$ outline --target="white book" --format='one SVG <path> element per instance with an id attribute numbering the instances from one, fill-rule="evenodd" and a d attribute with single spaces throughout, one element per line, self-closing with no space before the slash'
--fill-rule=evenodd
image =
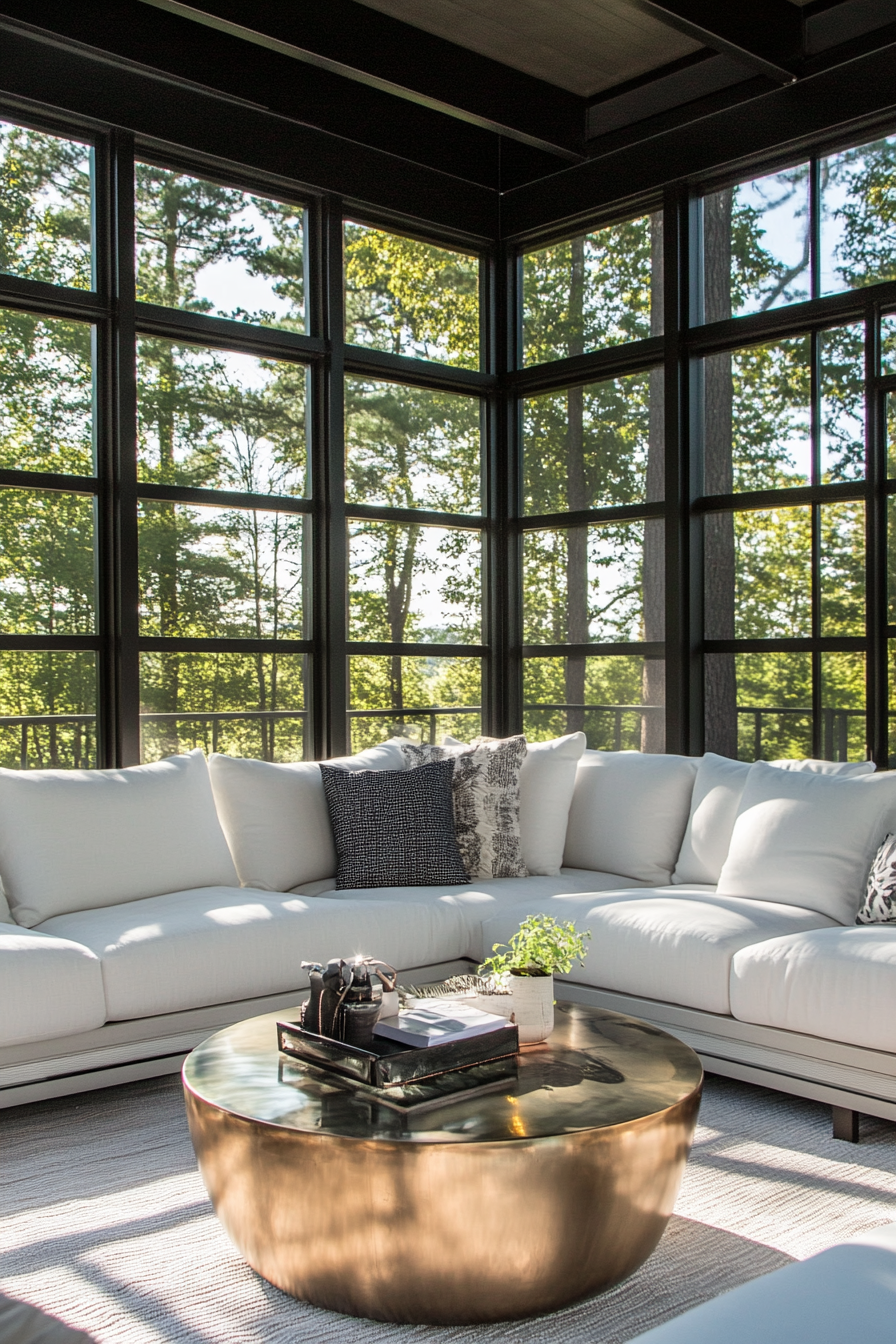
<path id="1" fill-rule="evenodd" d="M 400 1011 L 397 1016 L 381 1019 L 374 1028 L 375 1035 L 414 1047 L 426 1047 L 469 1039 L 507 1026 L 507 1018 L 482 1011 L 462 1003 L 427 1007 L 419 1003 L 413 1008 Z"/>

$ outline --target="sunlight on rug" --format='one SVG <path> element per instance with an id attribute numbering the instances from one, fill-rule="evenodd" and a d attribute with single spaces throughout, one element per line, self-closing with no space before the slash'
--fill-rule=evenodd
<path id="1" fill-rule="evenodd" d="M 831 1140 L 828 1108 L 728 1080 L 708 1078 L 697 1136 L 675 1214 L 656 1252 L 635 1276 L 611 1292 L 545 1317 L 487 1327 L 399 1327 L 336 1315 L 296 1301 L 267 1284 L 244 1264 L 216 1221 L 195 1168 L 178 1080 L 170 1077 L 0 1113 L 0 1291 L 33 1303 L 107 1344 L 358 1344 L 515 1340 L 526 1344 L 618 1344 L 710 1297 L 873 1226 L 896 1220 L 896 1127 L 864 1118 L 859 1147 Z"/>

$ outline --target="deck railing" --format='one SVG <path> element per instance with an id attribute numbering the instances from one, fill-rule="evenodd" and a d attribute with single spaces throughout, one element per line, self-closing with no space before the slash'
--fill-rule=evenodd
<path id="1" fill-rule="evenodd" d="M 72 754 L 73 763 L 85 768 L 96 764 L 96 717 L 90 714 L 0 716 L 0 731 L 18 729 L 19 766 L 24 770 L 31 765 L 36 754 L 28 739 L 36 729 L 49 728 L 46 752 L 37 754 L 45 766 L 57 753 L 52 740 L 57 728 L 68 726 L 75 730 L 66 754 Z M 218 751 L 222 726 L 236 722 L 256 722 L 305 721 L 308 710 L 236 710 L 232 711 L 150 712 L 140 714 L 141 725 L 185 723 L 211 726 L 211 750 Z M 436 741 L 439 719 L 481 714 L 481 706 L 427 706 L 416 707 L 348 710 L 349 724 L 356 720 L 386 720 L 392 736 L 419 725 L 430 742 Z M 644 716 L 664 713 L 661 705 L 567 704 L 559 702 L 524 705 L 526 712 L 540 711 L 611 715 L 611 738 L 614 751 L 622 748 L 626 715 Z M 752 741 L 751 759 L 762 759 L 770 725 L 772 720 L 801 719 L 811 722 L 811 708 L 772 705 L 768 706 L 738 706 L 737 715 L 753 720 L 749 730 Z M 822 757 L 840 762 L 848 759 L 850 719 L 864 719 L 864 710 L 826 707 L 821 710 Z M 896 719 L 896 711 L 890 711 L 890 720 Z"/>

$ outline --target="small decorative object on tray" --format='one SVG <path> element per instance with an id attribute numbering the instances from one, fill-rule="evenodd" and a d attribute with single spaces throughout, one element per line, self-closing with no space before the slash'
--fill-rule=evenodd
<path id="1" fill-rule="evenodd" d="M 399 1012 L 397 1016 L 380 1019 L 374 1029 L 374 1036 L 396 1041 L 404 1045 L 431 1050 L 438 1046 L 468 1040 L 505 1027 L 505 1019 L 498 1015 L 482 1011 L 460 999 L 440 1004 L 418 1004 L 414 1007 Z"/>

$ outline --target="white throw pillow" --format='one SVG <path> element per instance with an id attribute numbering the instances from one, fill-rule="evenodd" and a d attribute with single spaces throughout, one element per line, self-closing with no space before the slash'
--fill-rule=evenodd
<path id="1" fill-rule="evenodd" d="M 579 761 L 566 838 L 564 865 L 622 875 L 654 885 L 668 885 L 686 826 L 697 765 L 696 758 L 674 755 L 622 752 L 586 751 Z"/>
<path id="2" fill-rule="evenodd" d="M 728 852 L 741 796 L 751 765 L 707 752 L 699 761 L 687 827 L 672 879 L 673 884 L 717 883 Z M 767 764 L 782 770 L 850 776 L 874 773 L 873 762 L 836 762 L 808 759 L 774 761 Z"/>
<path id="3" fill-rule="evenodd" d="M 576 781 L 577 766 L 585 751 L 586 737 L 582 731 L 543 742 L 527 742 L 527 754 L 523 763 L 520 780 L 520 826 L 523 861 L 531 875 L 558 876 L 562 864 L 571 804 Z"/>
<path id="4" fill-rule="evenodd" d="M 523 862 L 530 875 L 558 876 L 562 864 L 571 802 L 575 785 L 577 765 L 585 750 L 587 738 L 582 731 L 541 742 L 527 741 L 527 753 L 520 773 L 520 830 Z M 457 740 L 447 734 L 443 739 L 445 746 L 464 746 Z"/>
<path id="5" fill-rule="evenodd" d="M 0 769 L 0 868 L 4 889 L 17 924 L 32 928 L 53 916 L 104 907 L 169 892 L 207 886 L 238 886 L 238 878 L 215 808 L 205 756 L 200 749 L 154 763 L 125 769 L 20 771 Z"/>
<path id="6" fill-rule="evenodd" d="M 854 778 L 804 771 L 784 771 L 759 761 L 751 766 L 738 808 L 729 852 L 719 877 L 718 892 L 722 895 L 743 896 L 811 909 L 847 925 L 854 922 L 872 860 L 896 809 L 896 773 Z"/>
<path id="7" fill-rule="evenodd" d="M 214 753 L 208 762 L 217 810 L 243 886 L 270 891 L 286 891 L 300 884 L 332 876 L 337 869 L 333 837 L 318 764 L 314 762 L 278 764 Z M 353 770 L 373 769 L 404 770 L 404 759 L 397 743 L 389 741 L 350 757 L 337 758 L 327 763 Z"/>

